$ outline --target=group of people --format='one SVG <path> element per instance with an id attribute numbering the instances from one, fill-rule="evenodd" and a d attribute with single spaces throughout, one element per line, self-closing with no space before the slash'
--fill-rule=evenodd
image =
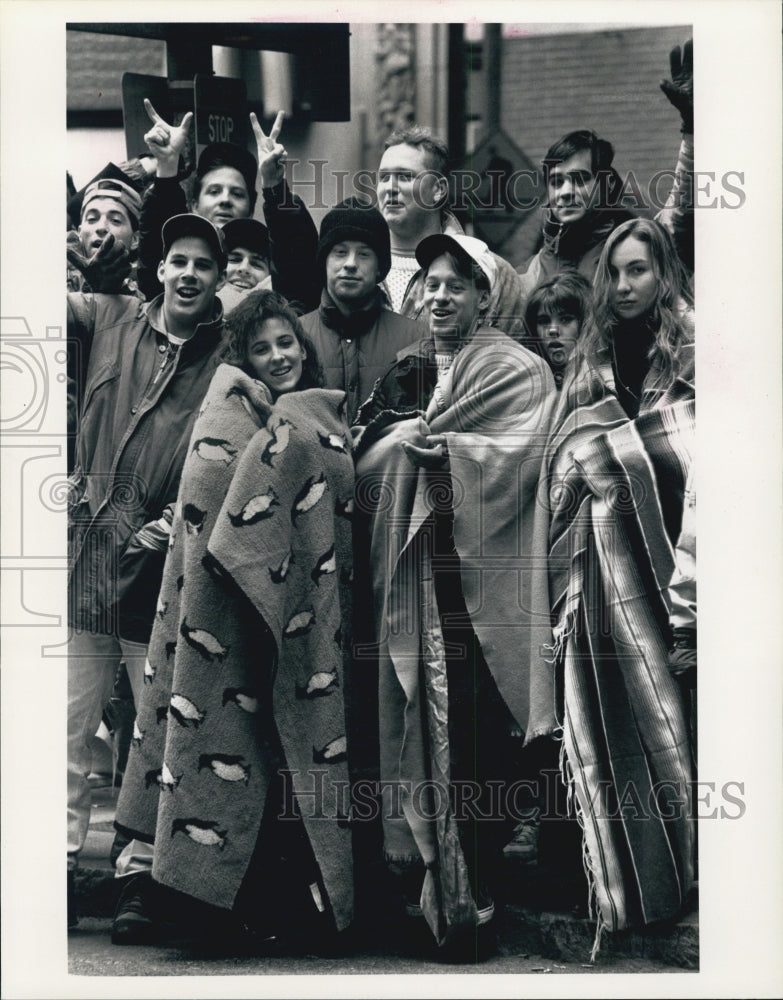
<path id="1" fill-rule="evenodd" d="M 526 833 L 516 792 L 526 788 L 540 846 L 595 905 L 598 931 L 652 923 L 678 914 L 694 880 L 695 838 L 689 795 L 694 766 L 695 603 L 693 306 L 688 178 L 692 154 L 692 54 L 690 43 L 675 51 L 665 91 L 683 116 L 683 140 L 671 202 L 655 221 L 624 211 L 611 145 L 588 130 L 571 133 L 552 146 L 543 162 L 548 193 L 540 251 L 520 272 L 463 229 L 448 209 L 447 148 L 427 129 L 416 125 L 389 135 L 378 170 L 377 207 L 351 197 L 326 214 L 318 231 L 302 201 L 287 187 L 281 113 L 267 135 L 251 114 L 258 156 L 225 142 L 206 146 L 190 179 L 179 176 L 191 115 L 173 127 L 149 105 L 148 158 L 105 170 L 69 201 L 69 419 L 70 423 L 68 797 L 69 899 L 90 816 L 90 748 L 121 662 L 130 680 L 137 715 L 116 814 L 123 885 L 111 931 L 117 945 L 179 937 L 323 940 L 382 914 L 421 928 L 445 954 L 473 962 L 489 950 L 502 896 L 504 847 Z M 549 766 L 562 773 L 555 796 L 573 800 L 574 818 L 562 818 L 536 778 Z"/>

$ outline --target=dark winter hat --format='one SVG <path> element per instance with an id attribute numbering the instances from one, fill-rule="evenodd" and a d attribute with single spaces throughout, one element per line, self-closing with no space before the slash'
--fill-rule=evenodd
<path id="1" fill-rule="evenodd" d="M 268 230 L 266 226 L 254 219 L 232 219 L 221 228 L 227 253 L 238 248 L 242 248 L 262 256 L 268 260 L 270 255 L 270 246 Z"/>
<path id="2" fill-rule="evenodd" d="M 196 176 L 200 182 L 208 172 L 223 166 L 233 167 L 239 171 L 245 182 L 251 204 L 255 202 L 256 194 L 255 183 L 258 169 L 255 157 L 244 148 L 233 143 L 223 142 L 214 142 L 205 147 L 198 160 L 196 170 Z"/>
<path id="3" fill-rule="evenodd" d="M 175 241 L 184 237 L 197 237 L 203 239 L 212 250 L 220 271 L 225 270 L 227 262 L 227 255 L 223 238 L 221 231 L 205 218 L 190 213 L 174 216 L 166 221 L 162 229 L 163 254 L 164 260 Z"/>
<path id="4" fill-rule="evenodd" d="M 379 282 L 385 278 L 391 267 L 391 254 L 389 229 L 385 219 L 377 209 L 358 199 L 351 198 L 344 201 L 326 215 L 322 221 L 316 259 L 319 267 L 323 268 L 327 256 L 332 247 L 344 240 L 352 240 L 366 243 L 377 255 L 379 267 Z"/>

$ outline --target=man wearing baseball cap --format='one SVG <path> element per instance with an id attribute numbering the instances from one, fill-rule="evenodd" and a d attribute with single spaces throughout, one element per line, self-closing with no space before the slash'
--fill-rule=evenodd
<path id="1" fill-rule="evenodd" d="M 67 257 L 70 268 L 68 286 L 69 290 L 99 291 L 110 293 L 135 291 L 129 282 L 132 268 L 132 254 L 138 243 L 139 218 L 141 209 L 141 196 L 126 174 L 112 164 L 106 168 L 69 202 L 69 212 L 79 217 L 77 230 L 69 234 Z"/>
<path id="2" fill-rule="evenodd" d="M 212 375 L 223 326 L 223 309 L 215 294 L 225 280 L 226 254 L 222 234 L 205 218 L 187 214 L 168 219 L 162 230 L 162 252 L 157 271 L 164 292 L 147 305 L 130 296 L 74 293 L 68 295 L 69 375 L 77 392 L 78 425 L 69 512 L 68 869 L 74 871 L 86 835 L 90 812 L 89 743 L 98 728 L 119 661 L 124 658 L 135 699 L 142 683 L 146 654 L 163 567 L 169 522 L 166 512 L 176 501 L 181 471 L 195 417 Z"/>
<path id="3" fill-rule="evenodd" d="M 388 367 L 400 351 L 421 338 L 425 331 L 424 327 L 385 308 L 384 298 L 378 286 L 390 268 L 390 240 L 388 226 L 378 210 L 353 197 L 343 202 L 325 216 L 321 226 L 316 261 L 323 279 L 323 289 L 319 308 L 302 317 L 303 327 L 315 346 L 325 377 L 327 387 L 345 390 L 347 397 L 347 421 L 352 423 L 360 405 L 369 395 L 377 379 Z"/>
<path id="4" fill-rule="evenodd" d="M 269 235 L 265 225 L 254 219 L 245 219 L 233 219 L 225 224 L 222 229 L 227 256 L 226 282 L 218 294 L 223 304 L 226 316 L 241 301 L 247 293 L 257 288 L 272 288 Z"/>
<path id="5" fill-rule="evenodd" d="M 555 392 L 551 373 L 545 361 L 485 322 L 498 279 L 497 260 L 483 241 L 462 234 L 431 233 L 416 246 L 415 260 L 423 275 L 423 302 L 431 335 L 390 367 L 359 414 L 354 451 L 357 474 L 356 496 L 365 498 L 366 542 L 355 550 L 356 594 L 369 603 L 355 617 L 363 648 L 377 650 L 377 718 L 384 854 L 405 901 L 405 912 L 454 959 L 487 957 L 493 946 L 494 899 L 500 885 L 505 806 L 498 793 L 510 779 L 507 751 L 513 726 L 536 733 L 554 724 L 551 668 L 541 656 L 542 643 L 549 640 L 546 584 L 540 569 L 546 565 L 547 525 L 537 500 L 538 478 Z M 430 813 L 416 806 L 426 786 L 440 807 Z"/>

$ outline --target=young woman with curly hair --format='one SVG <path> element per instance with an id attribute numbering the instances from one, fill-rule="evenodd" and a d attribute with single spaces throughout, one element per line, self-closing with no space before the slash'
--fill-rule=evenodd
<path id="1" fill-rule="evenodd" d="M 238 306 L 233 309 L 226 321 L 226 331 L 220 357 L 223 362 L 234 365 L 265 384 L 275 399 L 281 394 L 295 389 L 319 388 L 324 386 L 323 374 L 314 347 L 305 333 L 299 318 L 283 296 L 269 290 L 259 290 L 248 294 Z"/>
<path id="2" fill-rule="evenodd" d="M 114 944 L 160 943 L 175 936 L 230 948 L 277 949 L 279 941 L 323 943 L 351 922 L 353 914 L 353 863 L 350 831 L 337 796 L 348 784 L 344 673 L 350 657 L 353 467 L 343 391 L 324 389 L 315 353 L 287 301 L 274 291 L 252 291 L 230 315 L 220 360 L 198 414 L 184 465 L 145 669 L 145 682 L 116 818 L 116 829 L 134 842 L 111 931 Z M 305 796 L 314 765 L 329 764 L 318 772 L 336 805 L 315 815 Z"/>

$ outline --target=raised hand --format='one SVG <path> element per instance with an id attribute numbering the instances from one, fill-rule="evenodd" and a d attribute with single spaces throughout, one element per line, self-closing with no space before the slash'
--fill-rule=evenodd
<path id="1" fill-rule="evenodd" d="M 116 241 L 114 235 L 110 233 L 104 239 L 100 246 L 92 256 L 88 258 L 75 247 L 70 245 L 67 249 L 67 262 L 80 271 L 93 292 L 109 294 L 117 294 L 121 292 L 125 279 L 130 276 L 131 270 L 129 251 L 123 243 Z"/>
<path id="2" fill-rule="evenodd" d="M 682 119 L 682 130 L 689 133 L 693 133 L 694 121 L 693 88 L 693 46 L 692 39 L 688 39 L 684 44 L 681 51 L 679 46 L 675 46 L 670 53 L 671 80 L 662 80 L 660 86 L 670 103 L 680 112 Z"/>
<path id="3" fill-rule="evenodd" d="M 144 137 L 145 143 L 158 164 L 158 176 L 176 176 L 180 156 L 185 148 L 191 123 L 193 119 L 193 112 L 187 112 L 178 126 L 172 126 L 165 122 L 155 110 L 150 101 L 144 98 L 144 107 L 153 125 Z"/>
<path id="4" fill-rule="evenodd" d="M 264 132 L 254 112 L 250 112 L 250 122 L 255 136 L 257 147 L 257 160 L 263 188 L 272 188 L 282 181 L 285 175 L 285 159 L 287 154 L 285 148 L 278 141 L 285 115 L 284 111 L 280 109 L 268 136 Z"/>

